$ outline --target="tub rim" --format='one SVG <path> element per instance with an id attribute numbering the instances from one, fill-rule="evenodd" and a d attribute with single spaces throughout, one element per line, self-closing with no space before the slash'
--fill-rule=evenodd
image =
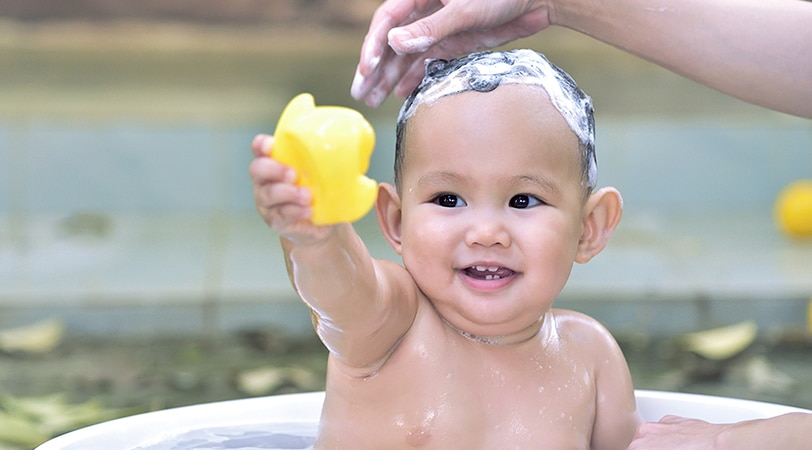
<path id="1" fill-rule="evenodd" d="M 315 426 L 318 422 L 324 397 L 324 391 L 249 398 L 199 404 L 143 413 L 104 422 L 79 429 L 54 438 L 38 446 L 35 450 L 87 450 L 101 436 L 105 437 L 105 448 L 130 449 L 150 441 L 160 441 L 161 437 L 168 437 L 196 429 L 217 427 L 242 426 L 294 423 L 311 423 Z M 726 423 L 771 417 L 793 412 L 812 413 L 810 410 L 782 404 L 710 395 L 637 389 L 635 393 L 638 410 L 645 421 L 656 421 L 668 414 L 701 419 L 713 423 Z"/>

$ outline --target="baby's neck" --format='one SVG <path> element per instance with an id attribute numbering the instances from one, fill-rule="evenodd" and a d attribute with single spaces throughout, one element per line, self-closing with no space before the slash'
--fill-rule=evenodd
<path id="1" fill-rule="evenodd" d="M 477 335 L 458 328 L 441 316 L 441 318 L 446 325 L 462 336 L 472 341 L 488 345 L 511 345 L 525 342 L 533 338 L 538 335 L 547 321 L 546 319 L 550 313 L 548 312 L 528 327 L 516 333 L 498 336 L 487 336 Z"/>

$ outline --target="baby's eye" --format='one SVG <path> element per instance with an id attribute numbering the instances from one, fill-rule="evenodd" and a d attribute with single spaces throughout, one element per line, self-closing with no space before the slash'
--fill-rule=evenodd
<path id="1" fill-rule="evenodd" d="M 520 209 L 524 209 L 540 205 L 544 203 L 544 202 L 533 196 L 526 194 L 519 194 L 511 198 L 509 202 L 509 207 Z"/>
<path id="2" fill-rule="evenodd" d="M 452 194 L 444 193 L 437 196 L 432 201 L 442 207 L 451 208 L 467 206 L 464 200 L 462 200 L 459 196 Z"/>

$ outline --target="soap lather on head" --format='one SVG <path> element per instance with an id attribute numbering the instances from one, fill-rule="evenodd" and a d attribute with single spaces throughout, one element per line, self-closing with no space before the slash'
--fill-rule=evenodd
<path id="1" fill-rule="evenodd" d="M 587 192 L 591 192 L 597 181 L 597 170 L 594 139 L 594 118 L 592 102 L 568 74 L 553 64 L 543 55 L 532 50 L 521 49 L 501 52 L 477 52 L 454 60 L 431 59 L 426 62 L 426 76 L 404 103 L 398 116 L 395 161 L 395 183 L 398 187 L 403 155 L 402 146 L 407 122 L 414 114 L 420 105 L 430 105 L 444 97 L 468 91 L 489 92 L 501 85 L 510 84 L 536 85 L 542 87 L 548 95 L 553 105 L 560 113 L 579 140 L 582 162 L 582 181 Z"/>

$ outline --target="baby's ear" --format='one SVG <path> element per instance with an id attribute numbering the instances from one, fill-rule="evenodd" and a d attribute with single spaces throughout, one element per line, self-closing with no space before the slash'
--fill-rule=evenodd
<path id="1" fill-rule="evenodd" d="M 401 224 L 402 216 L 401 201 L 395 187 L 391 184 L 383 182 L 379 184 L 376 202 L 376 214 L 380 228 L 385 239 L 397 254 L 401 255 Z"/>
<path id="2" fill-rule="evenodd" d="M 579 263 L 586 263 L 603 250 L 607 244 L 613 232 L 621 219 L 623 207 L 623 201 L 621 195 L 615 188 L 605 187 L 591 194 L 584 207 L 583 230 L 578 245 L 575 261 Z"/>

